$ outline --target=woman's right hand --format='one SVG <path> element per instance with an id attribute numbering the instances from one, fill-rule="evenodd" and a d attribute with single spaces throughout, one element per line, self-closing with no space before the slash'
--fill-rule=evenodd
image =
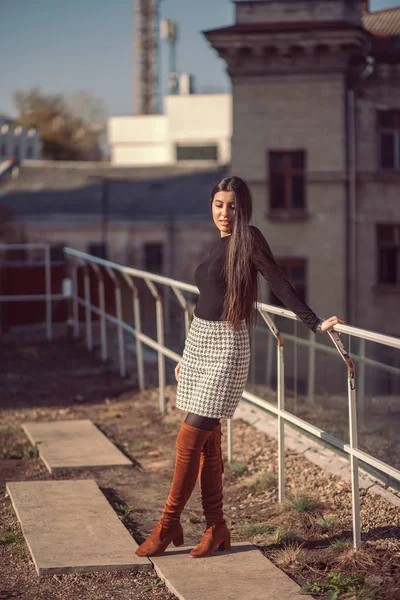
<path id="1" fill-rule="evenodd" d="M 178 361 L 180 362 L 176 365 L 174 372 L 175 372 L 175 377 L 177 382 L 179 379 L 179 375 L 182 361 Z"/>

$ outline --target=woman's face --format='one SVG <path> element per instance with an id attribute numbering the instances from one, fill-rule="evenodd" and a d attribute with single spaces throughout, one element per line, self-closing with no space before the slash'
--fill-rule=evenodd
<path id="1" fill-rule="evenodd" d="M 231 191 L 219 191 L 214 196 L 212 204 L 212 213 L 214 222 L 221 233 L 221 237 L 232 234 L 233 223 L 235 216 L 235 202 L 234 193 Z"/>

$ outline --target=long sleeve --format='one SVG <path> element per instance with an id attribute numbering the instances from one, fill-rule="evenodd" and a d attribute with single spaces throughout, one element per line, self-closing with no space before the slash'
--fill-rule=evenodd
<path id="1" fill-rule="evenodd" d="M 260 230 L 254 226 L 250 226 L 253 232 L 254 249 L 253 250 L 253 263 L 255 267 L 263 276 L 275 294 L 285 305 L 290 310 L 295 313 L 308 328 L 315 333 L 320 319 L 312 310 L 301 298 L 294 287 L 279 267 L 272 253 L 270 246 Z"/>

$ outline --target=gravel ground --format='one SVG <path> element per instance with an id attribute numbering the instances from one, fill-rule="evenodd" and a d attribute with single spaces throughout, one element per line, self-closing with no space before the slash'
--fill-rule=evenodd
<path id="1" fill-rule="evenodd" d="M 158 389 L 150 388 L 140 394 L 134 378 L 122 380 L 112 368 L 101 363 L 96 353 L 88 354 L 81 341 L 67 344 L 26 342 L 22 345 L 16 337 L 8 337 L 1 346 L 0 385 L 0 571 L 0 600 L 15 598 L 22 600 L 68 600 L 76 597 L 82 600 L 153 598 L 168 600 L 175 598 L 153 572 L 137 572 L 81 573 L 38 578 L 9 499 L 5 492 L 5 481 L 48 479 L 94 479 L 137 542 L 141 543 L 150 532 L 158 519 L 169 490 L 174 465 L 175 441 L 184 413 L 174 407 L 176 385 L 167 386 L 167 413 L 163 418 L 158 409 Z M 326 473 L 303 457 L 286 451 L 285 470 L 288 501 L 282 506 L 277 501 L 277 443 L 241 420 L 234 422 L 234 463 L 230 466 L 225 462 L 224 485 L 224 511 L 234 541 L 249 541 L 300 585 L 309 580 L 320 582 L 321 598 L 329 598 L 323 587 L 331 572 L 340 572 L 340 579 L 330 580 L 331 589 L 340 590 L 337 599 L 378 600 L 400 599 L 400 510 L 374 494 L 361 493 L 362 547 L 357 553 L 351 547 L 351 492 L 348 484 Z M 80 419 L 89 418 L 107 434 L 134 462 L 133 468 L 83 469 L 49 474 L 21 429 L 21 423 L 30 420 Z M 204 521 L 197 486 L 182 515 L 186 545 L 197 544 L 204 530 Z M 226 421 L 223 421 L 223 450 L 226 457 Z M 359 589 L 351 592 L 351 582 Z M 169 361 L 166 368 L 174 368 Z"/>

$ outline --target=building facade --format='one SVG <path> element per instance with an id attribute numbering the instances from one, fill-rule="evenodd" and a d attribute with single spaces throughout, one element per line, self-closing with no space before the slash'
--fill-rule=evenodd
<path id="1" fill-rule="evenodd" d="M 40 135 L 38 131 L 34 128 L 28 128 L 17 125 L 5 117 L 0 116 L 0 162 L 14 157 L 18 160 L 37 160 L 42 158 Z"/>
<path id="2" fill-rule="evenodd" d="M 145 115 L 113 117 L 108 120 L 108 141 L 111 152 L 111 161 L 114 166 L 151 166 L 188 164 L 193 166 L 197 164 L 222 165 L 229 163 L 230 159 L 232 124 L 232 100 L 230 94 L 189 94 L 183 94 L 166 96 L 164 103 L 164 115 Z"/>
<path id="3" fill-rule="evenodd" d="M 233 115 L 231 171 L 250 183 L 254 200 L 254 222 L 265 234 L 279 262 L 316 313 L 325 316 L 337 315 L 352 325 L 400 336 L 400 8 L 371 14 L 362 0 L 261 0 L 236 2 L 236 22 L 231 26 L 205 32 L 205 36 L 226 63 L 232 84 Z"/>

